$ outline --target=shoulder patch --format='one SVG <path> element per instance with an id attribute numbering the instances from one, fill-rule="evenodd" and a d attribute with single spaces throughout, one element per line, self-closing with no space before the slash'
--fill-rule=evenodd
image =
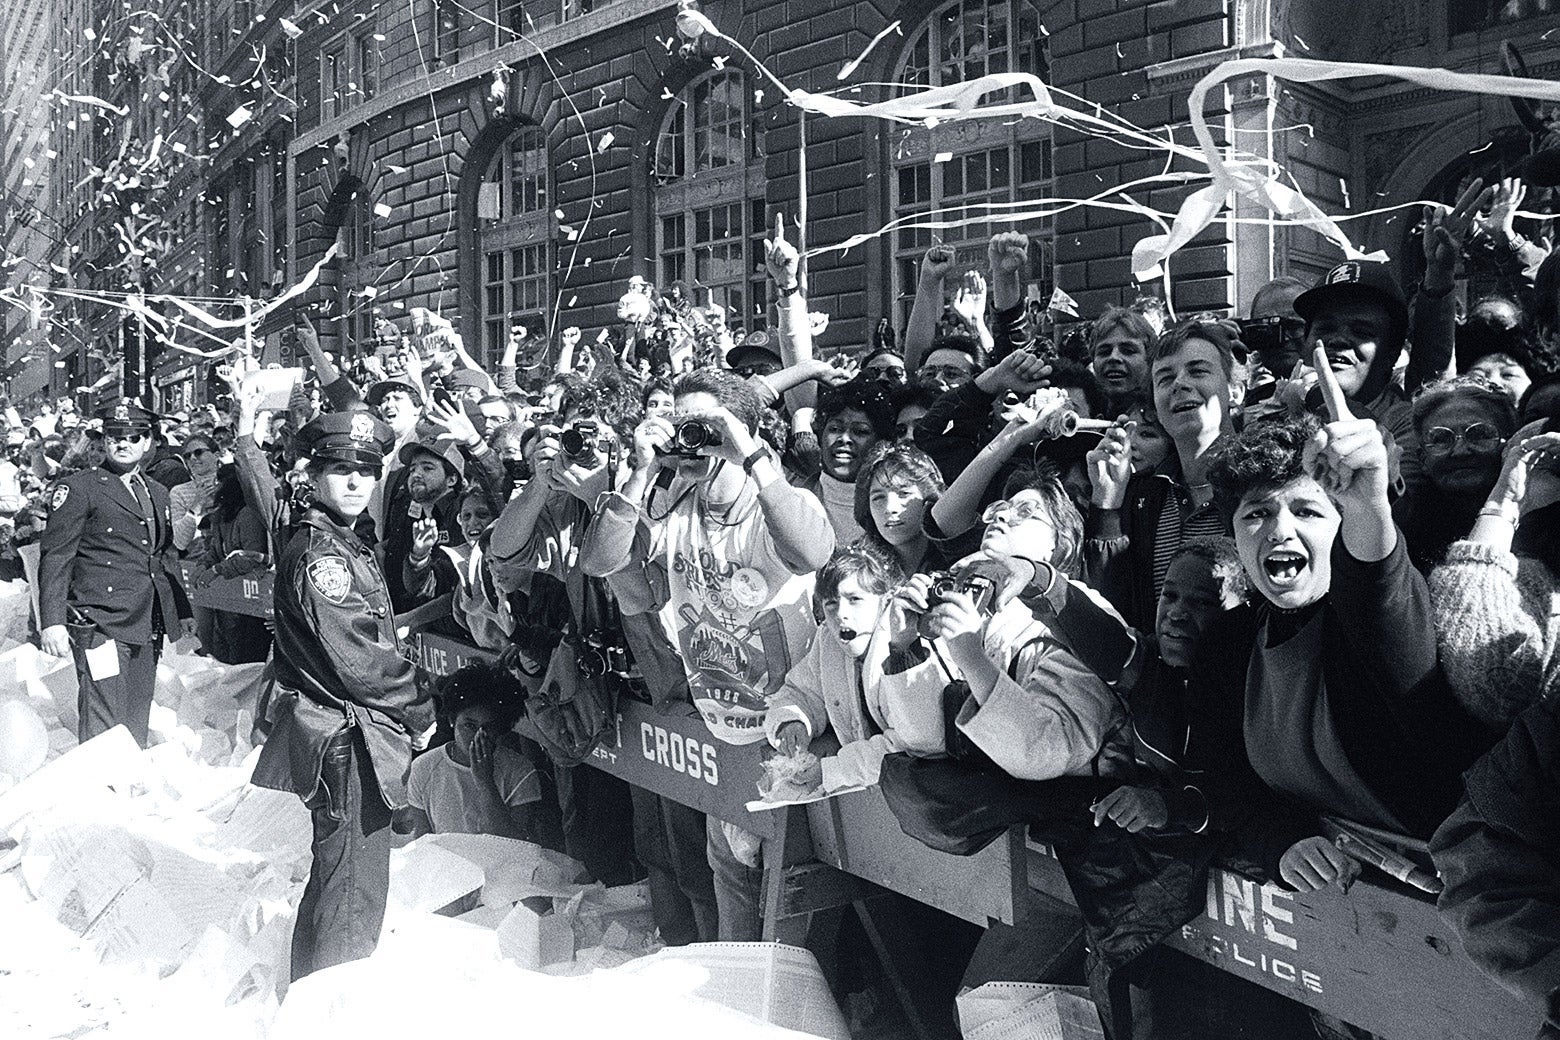
<path id="1" fill-rule="evenodd" d="M 51 510 L 57 510 L 62 507 L 68 498 L 70 490 L 68 486 L 61 484 L 54 491 L 51 500 Z"/>
<path id="2" fill-rule="evenodd" d="M 318 593 L 330 602 L 338 604 L 343 603 L 352 587 L 351 573 L 345 561 L 335 556 L 326 556 L 311 562 L 307 568 L 307 575 L 311 584 Z"/>

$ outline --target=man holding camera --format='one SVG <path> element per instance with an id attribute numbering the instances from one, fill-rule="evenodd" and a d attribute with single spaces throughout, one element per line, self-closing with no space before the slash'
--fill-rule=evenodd
<path id="1" fill-rule="evenodd" d="M 580 564 L 585 573 L 602 575 L 648 564 L 664 571 L 674 631 L 693 700 L 713 735 L 736 745 L 762 741 L 768 702 L 809 647 L 816 630 L 811 610 L 812 574 L 830 558 L 836 539 L 818 498 L 786 483 L 773 452 L 756 437 L 762 406 L 753 387 L 730 374 L 701 369 L 681 377 L 674 386 L 675 415 L 648 417 L 634 432 L 629 478 L 621 489 L 604 495 L 582 546 Z M 708 855 L 714 874 L 721 940 L 749 941 L 761 938 L 759 846 L 756 838 L 726 825 L 708 828 Z"/>

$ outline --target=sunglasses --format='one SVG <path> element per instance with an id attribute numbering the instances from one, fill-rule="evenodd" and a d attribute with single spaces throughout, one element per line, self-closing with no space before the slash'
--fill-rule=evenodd
<path id="1" fill-rule="evenodd" d="M 1010 513 L 1015 523 L 1022 523 L 1036 517 L 1048 522 L 1048 518 L 1043 501 L 1027 500 L 1016 503 L 1008 500 L 999 500 L 986 505 L 981 517 L 983 523 L 990 524 L 1005 513 Z"/>
<path id="2" fill-rule="evenodd" d="M 211 450 L 203 448 L 195 448 L 187 451 L 185 457 L 193 459 L 212 454 Z"/>
<path id="3" fill-rule="evenodd" d="M 1486 423 L 1478 422 L 1460 430 L 1442 426 L 1431 427 L 1425 431 L 1421 438 L 1421 443 L 1426 452 L 1438 455 L 1449 454 L 1459 444 L 1466 444 L 1470 450 L 1478 452 L 1491 452 L 1499 449 L 1504 444 L 1504 439 L 1496 428 Z"/>
<path id="4" fill-rule="evenodd" d="M 148 439 L 149 434 L 142 432 L 104 430 L 104 438 L 110 441 L 123 441 L 132 444 L 136 444 Z"/>

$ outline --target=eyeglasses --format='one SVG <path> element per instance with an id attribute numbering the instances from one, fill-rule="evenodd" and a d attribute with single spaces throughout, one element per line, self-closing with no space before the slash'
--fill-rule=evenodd
<path id="1" fill-rule="evenodd" d="M 140 443 L 148 438 L 148 434 L 144 432 L 128 432 L 124 431 L 114 432 L 104 430 L 105 439 L 114 442 L 122 441 L 132 444 Z"/>
<path id="2" fill-rule="evenodd" d="M 1465 444 L 1473 452 L 1491 452 L 1499 449 L 1505 440 L 1496 428 L 1486 423 L 1478 422 L 1460 430 L 1442 426 L 1431 427 L 1421 435 L 1421 444 L 1425 451 L 1439 455 L 1449 454 L 1459 444 Z"/>
<path id="3" fill-rule="evenodd" d="M 186 458 L 193 459 L 212 454 L 209 449 L 201 448 L 190 449 L 186 453 Z"/>
<path id="4" fill-rule="evenodd" d="M 869 377 L 878 381 L 896 383 L 903 382 L 905 377 L 905 368 L 896 365 L 886 364 L 869 366 L 862 371 Z"/>
<path id="5" fill-rule="evenodd" d="M 1007 500 L 997 500 L 986 506 L 981 517 L 983 523 L 990 524 L 1005 513 L 1011 513 L 1014 522 L 1018 524 L 1037 517 L 1049 524 L 1049 519 L 1043 502 L 1034 500 L 1015 502 Z"/>
<path id="6" fill-rule="evenodd" d="M 923 365 L 919 370 L 918 374 L 923 377 L 960 378 L 971 378 L 973 369 L 946 365 Z"/>

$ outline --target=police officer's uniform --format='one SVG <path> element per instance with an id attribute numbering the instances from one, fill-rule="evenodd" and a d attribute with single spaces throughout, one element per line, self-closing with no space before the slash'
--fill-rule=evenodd
<path id="1" fill-rule="evenodd" d="M 417 683 L 415 666 L 400 655 L 386 582 L 372 553 L 340 517 L 319 505 L 311 507 L 281 556 L 274 584 L 275 670 L 278 692 L 271 711 L 272 728 L 252 777 L 255 785 L 297 793 L 312 811 L 314 864 L 299 910 L 293 940 L 293 979 L 327 966 L 368 956 L 377 943 L 387 897 L 391 810 L 403 806 L 414 737 L 433 725 L 433 703 Z M 389 426 L 365 412 L 324 414 L 298 433 L 300 454 L 318 462 L 345 461 L 378 470 L 394 438 Z"/>
<path id="2" fill-rule="evenodd" d="M 63 477 L 49 492 L 50 514 L 41 541 L 39 580 L 40 629 L 63 624 L 69 629 L 78 678 L 78 737 L 84 741 L 122 723 L 144 747 L 163 635 L 192 614 L 174 555 L 168 491 L 139 471 L 123 476 L 101 466 Z M 134 404 L 123 402 L 101 416 L 106 435 L 151 434 L 156 414 Z M 101 649 L 111 640 L 116 648 L 111 655 Z"/>

